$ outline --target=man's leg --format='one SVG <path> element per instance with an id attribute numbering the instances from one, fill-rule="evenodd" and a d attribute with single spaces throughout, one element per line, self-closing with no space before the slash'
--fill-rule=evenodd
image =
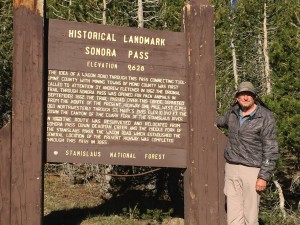
<path id="1" fill-rule="evenodd" d="M 226 163 L 225 168 L 225 179 L 224 194 L 226 195 L 227 203 L 227 224 L 230 225 L 245 225 L 245 222 L 243 208 L 242 184 L 239 173 L 239 165 L 234 165 Z"/>
<path id="2" fill-rule="evenodd" d="M 256 191 L 256 182 L 258 174 L 260 169 L 258 168 L 247 167 L 243 167 L 243 186 L 244 208 L 245 224 L 248 225 L 259 225 L 258 219 L 259 209 L 260 196 Z"/>

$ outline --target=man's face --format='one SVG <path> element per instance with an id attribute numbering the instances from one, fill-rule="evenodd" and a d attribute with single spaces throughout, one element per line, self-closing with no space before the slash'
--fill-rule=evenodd
<path id="1" fill-rule="evenodd" d="M 244 112 L 245 111 L 251 109 L 254 105 L 255 95 L 253 93 L 246 91 L 238 93 L 236 97 L 238 102 Z"/>

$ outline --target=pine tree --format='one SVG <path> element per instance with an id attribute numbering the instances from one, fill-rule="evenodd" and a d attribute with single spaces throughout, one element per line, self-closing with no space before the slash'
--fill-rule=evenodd
<path id="1" fill-rule="evenodd" d="M 11 85 L 12 79 L 12 44 L 13 46 L 12 39 L 13 24 L 12 9 L 12 1 L 8 0 L 2 0 L 0 3 L 0 45 L 0 128 L 9 120 L 11 112 L 11 93 L 12 83 Z"/>
<path id="2" fill-rule="evenodd" d="M 300 131 L 299 127 L 300 119 L 300 46 L 300 2 L 296 0 L 286 1 L 263 0 L 259 1 L 253 1 L 239 0 L 235 1 L 234 7 L 227 1 L 211 1 L 215 4 L 216 26 L 216 63 L 217 85 L 218 112 L 222 113 L 228 109 L 234 95 L 234 76 L 232 68 L 234 64 L 230 55 L 230 38 L 233 38 L 236 51 L 238 73 L 240 81 L 247 80 L 253 82 L 257 88 L 260 96 L 275 114 L 277 122 L 278 138 L 281 151 L 283 155 L 296 156 L 298 159 L 298 168 L 300 163 Z"/>
<path id="3" fill-rule="evenodd" d="M 278 134 L 282 153 L 287 153 L 295 155 L 298 157 L 298 166 L 300 163 L 300 131 L 299 127 L 300 121 L 300 2 L 296 0 L 289 1 L 280 1 L 276 3 L 276 8 L 272 8 L 271 18 L 274 29 L 270 37 L 270 63 L 272 70 L 273 90 L 273 94 L 266 99 L 271 106 L 276 115 L 278 126 Z"/>
<path id="4" fill-rule="evenodd" d="M 233 64 L 232 49 L 231 50 L 233 28 L 232 21 L 235 18 L 233 13 L 235 9 L 231 4 L 231 1 L 225 1 L 215 0 L 210 2 L 215 6 L 215 31 L 216 65 L 216 77 L 217 81 L 216 84 L 217 110 L 221 114 L 225 112 L 233 102 L 233 98 L 235 89 L 235 84 Z"/>

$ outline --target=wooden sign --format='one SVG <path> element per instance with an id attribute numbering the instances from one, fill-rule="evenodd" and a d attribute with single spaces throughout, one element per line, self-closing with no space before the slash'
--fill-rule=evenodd
<path id="1" fill-rule="evenodd" d="M 188 93 L 186 67 L 186 48 L 185 33 L 180 33 L 83 23 L 54 20 L 49 20 L 48 59 L 47 138 L 47 162 L 69 162 L 166 167 L 186 167 L 187 161 L 188 131 Z"/>

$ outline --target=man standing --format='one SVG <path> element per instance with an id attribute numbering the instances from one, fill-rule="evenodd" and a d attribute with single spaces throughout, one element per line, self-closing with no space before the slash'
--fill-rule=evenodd
<path id="1" fill-rule="evenodd" d="M 256 91 L 251 82 L 242 82 L 238 87 L 235 97 L 236 101 L 230 110 L 223 116 L 217 117 L 217 123 L 218 127 L 223 127 L 228 129 L 228 142 L 225 148 L 224 156 L 226 161 L 225 170 L 225 181 L 224 192 L 227 198 L 227 219 L 228 225 L 258 225 L 258 216 L 259 210 L 260 192 L 266 188 L 267 183 L 270 179 L 273 171 L 276 165 L 276 161 L 279 157 L 278 144 L 276 138 L 275 120 L 271 111 L 264 106 L 256 97 Z"/>

